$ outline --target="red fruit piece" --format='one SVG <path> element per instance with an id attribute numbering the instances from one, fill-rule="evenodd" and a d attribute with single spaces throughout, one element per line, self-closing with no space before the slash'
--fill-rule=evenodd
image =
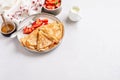
<path id="1" fill-rule="evenodd" d="M 60 7 L 61 3 L 57 3 L 56 6 L 56 8 Z"/>
<path id="2" fill-rule="evenodd" d="M 48 9 L 55 9 L 55 6 L 51 6 L 49 5 L 45 7 Z"/>

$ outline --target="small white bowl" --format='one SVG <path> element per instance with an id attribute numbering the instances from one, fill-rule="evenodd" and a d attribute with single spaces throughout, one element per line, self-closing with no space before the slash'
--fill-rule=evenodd
<path id="1" fill-rule="evenodd" d="M 80 8 L 78 6 L 74 6 L 70 9 L 69 14 L 68 16 L 71 21 L 79 21 L 80 19 Z"/>

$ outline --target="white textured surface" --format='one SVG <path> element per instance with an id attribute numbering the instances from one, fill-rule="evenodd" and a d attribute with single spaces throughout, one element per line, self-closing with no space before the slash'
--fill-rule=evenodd
<path id="1" fill-rule="evenodd" d="M 11 39 L 0 36 L 0 80 L 120 80 L 120 0 L 62 0 L 63 4 L 63 9 L 61 13 L 57 16 L 64 23 L 65 27 L 65 35 L 62 44 L 55 50 L 54 51 L 47 54 L 43 55 L 32 54 L 21 48 L 18 43 L 17 39 Z M 81 9 L 81 10 L 80 14 L 82 18 L 79 22 L 75 23 L 71 22 L 67 19 L 67 15 L 69 11 L 70 7 L 74 6 L 72 5 L 79 5 Z"/>

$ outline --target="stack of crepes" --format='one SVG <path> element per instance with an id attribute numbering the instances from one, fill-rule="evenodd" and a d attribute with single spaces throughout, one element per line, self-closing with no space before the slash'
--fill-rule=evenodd
<path id="1" fill-rule="evenodd" d="M 63 24 L 59 22 L 55 21 L 55 22 L 47 24 L 48 25 L 44 25 L 40 27 L 39 27 L 36 29 L 31 33 L 24 37 L 20 39 L 20 41 L 24 47 L 28 48 L 29 49 L 39 51 L 39 52 L 48 50 L 55 47 L 57 44 L 58 46 L 58 44 L 61 40 L 63 36 L 64 29 L 63 28 Z"/>

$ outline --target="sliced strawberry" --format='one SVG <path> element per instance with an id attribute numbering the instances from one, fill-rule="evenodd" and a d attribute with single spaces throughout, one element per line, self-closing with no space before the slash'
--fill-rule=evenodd
<path id="1" fill-rule="evenodd" d="M 60 7 L 61 3 L 57 3 L 56 6 L 56 8 Z"/>
<path id="2" fill-rule="evenodd" d="M 36 29 L 33 27 L 31 27 L 32 31 Z"/>
<path id="3" fill-rule="evenodd" d="M 32 29 L 30 28 L 28 28 L 30 34 L 32 31 Z"/>
<path id="4" fill-rule="evenodd" d="M 56 1 L 53 1 L 49 2 L 50 5 L 52 5 L 56 4 Z"/>
<path id="5" fill-rule="evenodd" d="M 35 24 L 39 24 L 40 20 L 41 19 L 37 19 L 35 22 L 37 23 Z"/>
<path id="6" fill-rule="evenodd" d="M 29 34 L 29 29 L 27 28 L 25 29 L 24 29 L 23 33 L 25 34 Z"/>
<path id="7" fill-rule="evenodd" d="M 44 23 L 48 23 L 48 19 L 43 19 L 42 22 Z"/>
<path id="8" fill-rule="evenodd" d="M 61 0 L 58 0 L 58 2 L 61 2 Z"/>
<path id="9" fill-rule="evenodd" d="M 36 21 L 31 24 L 33 25 L 37 24 L 36 23 Z"/>
<path id="10" fill-rule="evenodd" d="M 31 27 L 36 28 L 42 25 L 44 23 L 40 22 L 38 23 L 40 24 L 36 24 Z"/>
<path id="11" fill-rule="evenodd" d="M 55 9 L 55 6 L 46 6 L 47 9 Z"/>
<path id="12" fill-rule="evenodd" d="M 32 23 L 32 27 L 30 24 L 29 28 L 27 25 L 23 30 L 24 35 L 25 34 L 29 34 L 30 33 L 37 28 L 43 25 L 49 24 L 48 23 L 48 19 L 44 19 L 42 20 L 38 19 Z"/>

